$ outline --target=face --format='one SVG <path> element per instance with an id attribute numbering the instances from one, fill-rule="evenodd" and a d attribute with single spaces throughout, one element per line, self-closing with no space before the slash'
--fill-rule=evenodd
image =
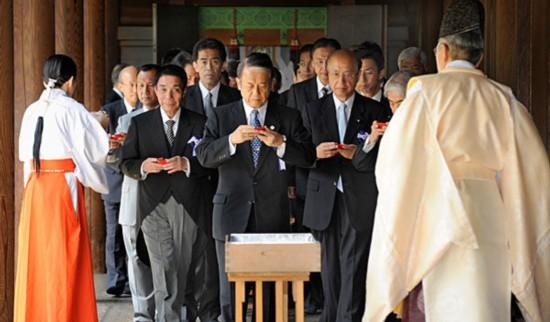
<path id="1" fill-rule="evenodd" d="M 244 101 L 253 108 L 259 108 L 267 102 L 271 88 L 271 72 L 265 68 L 255 67 L 250 67 L 246 66 L 243 70 L 241 76 L 237 79 L 237 83 Z"/>
<path id="2" fill-rule="evenodd" d="M 379 71 L 375 61 L 372 59 L 369 58 L 361 60 L 361 66 L 359 74 L 359 78 L 357 84 L 357 91 L 363 95 L 369 97 L 375 96 L 380 89 L 381 81 L 384 75 L 381 71 Z"/>
<path id="3" fill-rule="evenodd" d="M 119 76 L 119 88 L 127 102 L 134 106 L 136 105 L 138 100 L 137 91 L 137 76 L 138 70 L 134 66 L 125 67 L 121 72 Z"/>
<path id="4" fill-rule="evenodd" d="M 229 76 L 229 81 L 228 86 L 234 88 L 238 88 L 237 79 L 238 78 Z"/>
<path id="5" fill-rule="evenodd" d="M 221 76 L 223 66 L 223 62 L 220 57 L 218 50 L 214 49 L 204 49 L 198 52 L 197 61 L 193 62 L 193 65 L 196 71 L 198 72 L 200 79 L 204 86 L 210 89 L 214 87 L 219 83 Z"/>
<path id="6" fill-rule="evenodd" d="M 300 76 L 301 80 L 306 80 L 315 76 L 315 74 L 312 68 L 312 58 L 310 53 L 308 52 L 305 52 L 301 53 L 300 58 L 298 69 L 298 73 Z"/>
<path id="7" fill-rule="evenodd" d="M 397 93 L 394 91 L 391 91 L 391 90 L 387 92 L 386 97 L 388 100 L 392 111 L 395 115 L 395 113 L 403 101 L 405 97 L 401 93 Z"/>
<path id="8" fill-rule="evenodd" d="M 199 74 L 195 69 L 192 64 L 187 64 L 186 66 L 185 64 L 184 71 L 186 72 L 187 78 L 187 87 L 193 86 L 194 85 L 198 83 L 199 79 Z"/>
<path id="9" fill-rule="evenodd" d="M 146 72 L 142 71 L 138 72 L 137 81 L 137 94 L 140 101 L 144 106 L 150 107 L 154 107 L 158 105 L 158 101 L 154 89 L 155 70 L 146 71 Z"/>
<path id="10" fill-rule="evenodd" d="M 160 77 L 155 88 L 155 92 L 158 98 L 159 104 L 168 115 L 173 115 L 180 108 L 180 104 L 183 96 L 183 91 L 184 85 L 179 77 L 170 75 L 164 75 Z"/>
<path id="11" fill-rule="evenodd" d="M 419 58 L 414 58 L 416 59 L 403 59 L 401 62 L 401 66 L 400 70 L 404 70 L 412 72 L 415 76 L 421 75 L 425 73 L 425 69 L 424 66 Z"/>
<path id="12" fill-rule="evenodd" d="M 354 63 L 354 57 L 340 55 L 335 57 L 331 58 L 327 67 L 330 86 L 334 94 L 339 100 L 344 101 L 351 97 L 355 89 L 355 86 L 357 82 L 357 69 Z"/>
<path id="13" fill-rule="evenodd" d="M 331 47 L 323 47 L 321 48 L 317 48 L 312 54 L 312 63 L 313 69 L 315 73 L 319 78 L 321 82 L 325 85 L 329 82 L 327 68 L 326 64 L 329 56 L 336 50 Z"/>

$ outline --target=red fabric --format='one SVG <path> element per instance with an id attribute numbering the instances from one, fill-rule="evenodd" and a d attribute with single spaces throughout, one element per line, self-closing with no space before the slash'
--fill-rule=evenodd
<path id="1" fill-rule="evenodd" d="M 78 214 L 74 209 L 65 173 L 74 171 L 74 164 L 71 159 L 41 161 L 41 171 L 39 175 L 32 173 L 25 189 L 19 225 L 16 286 L 15 291 L 14 322 L 98 322 L 89 242 L 88 237 L 83 188 L 78 183 Z"/>

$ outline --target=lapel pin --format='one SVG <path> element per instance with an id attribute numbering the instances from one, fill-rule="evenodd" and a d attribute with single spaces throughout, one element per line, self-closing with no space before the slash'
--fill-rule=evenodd
<path id="1" fill-rule="evenodd" d="M 275 131 L 275 126 L 273 125 L 272 125 L 268 128 L 273 131 L 274 129 Z"/>

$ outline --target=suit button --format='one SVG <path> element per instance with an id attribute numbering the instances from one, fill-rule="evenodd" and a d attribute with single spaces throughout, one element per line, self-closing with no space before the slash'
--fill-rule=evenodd
<path id="1" fill-rule="evenodd" d="M 253 185 L 257 185 L 259 183 L 257 182 L 253 182 Z"/>
<path id="2" fill-rule="evenodd" d="M 252 205 L 253 202 L 252 201 L 248 201 L 248 204 L 251 205 Z"/>
<path id="3" fill-rule="evenodd" d="M 337 182 L 333 182 L 333 185 L 336 186 L 337 186 Z"/>

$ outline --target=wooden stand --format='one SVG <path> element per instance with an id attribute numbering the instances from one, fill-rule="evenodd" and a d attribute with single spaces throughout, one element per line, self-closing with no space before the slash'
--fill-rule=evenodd
<path id="1" fill-rule="evenodd" d="M 275 282 L 276 322 L 288 322 L 288 283 L 291 282 L 292 286 L 293 297 L 295 301 L 295 322 L 304 322 L 304 282 L 309 281 L 309 272 L 302 273 L 228 273 L 228 280 L 235 283 L 235 293 L 236 321 L 242 321 L 245 313 L 243 310 L 243 304 L 246 300 L 245 291 L 245 282 L 255 282 L 256 322 L 263 322 L 263 282 Z"/>
<path id="2" fill-rule="evenodd" d="M 245 282 L 251 282 L 255 284 L 255 296 L 256 322 L 263 322 L 263 282 L 275 282 L 275 298 L 276 322 L 288 322 L 288 284 L 292 283 L 293 296 L 295 303 L 295 322 L 304 322 L 304 282 L 309 281 L 310 272 L 320 272 L 320 244 L 309 234 L 239 234 L 229 236 L 226 242 L 226 261 L 225 266 L 229 282 L 235 282 L 235 297 L 236 321 L 242 321 L 246 312 L 243 312 L 243 304 L 246 300 L 245 289 Z"/>

